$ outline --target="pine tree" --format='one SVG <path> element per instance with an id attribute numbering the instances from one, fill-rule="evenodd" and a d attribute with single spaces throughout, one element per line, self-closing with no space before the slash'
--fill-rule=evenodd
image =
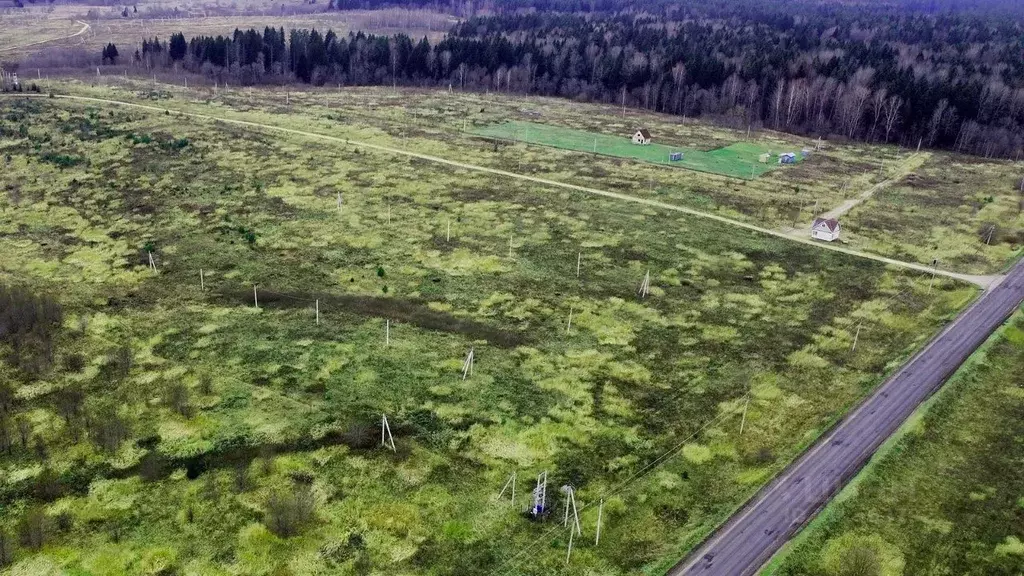
<path id="1" fill-rule="evenodd" d="M 103 48 L 102 53 L 102 60 L 104 63 L 117 64 L 118 52 L 116 46 L 112 43 L 108 43 L 106 47 Z"/>
<path id="2" fill-rule="evenodd" d="M 179 32 L 180 33 L 173 34 L 170 39 L 169 50 L 169 55 L 173 61 L 178 61 L 184 58 L 188 49 L 188 45 L 183 34 Z"/>

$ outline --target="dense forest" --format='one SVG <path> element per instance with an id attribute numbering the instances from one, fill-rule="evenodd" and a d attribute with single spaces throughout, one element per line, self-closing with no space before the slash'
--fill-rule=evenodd
<path id="1" fill-rule="evenodd" d="M 399 34 L 391 37 L 355 33 L 340 37 L 331 31 L 273 29 L 237 31 L 230 37 L 174 35 L 169 41 L 145 40 L 133 56 L 135 66 L 172 66 L 235 83 L 254 84 L 296 81 L 308 84 L 449 86 L 461 90 L 486 90 L 547 95 L 613 103 L 691 117 L 700 115 L 739 126 L 753 125 L 804 134 L 945 148 L 979 155 L 1019 158 L 1024 148 L 1024 17 L 1001 5 L 980 1 L 963 3 L 957 11 L 943 10 L 943 1 L 910 3 L 920 8 L 799 2 L 774 7 L 748 1 L 668 2 L 649 0 L 649 12 L 618 13 L 604 0 L 516 0 L 533 8 L 465 19 L 436 44 Z"/>

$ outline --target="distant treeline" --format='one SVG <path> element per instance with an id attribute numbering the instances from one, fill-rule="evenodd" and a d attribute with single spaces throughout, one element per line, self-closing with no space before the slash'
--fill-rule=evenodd
<path id="1" fill-rule="evenodd" d="M 673 4 L 674 21 L 647 15 L 608 14 L 601 16 L 552 12 L 519 13 L 466 19 L 435 45 L 400 34 L 389 37 L 356 33 L 341 37 L 330 31 L 273 29 L 237 31 L 230 37 L 173 35 L 169 42 L 147 39 L 133 57 L 137 64 L 153 67 L 176 66 L 236 83 L 253 84 L 295 81 L 313 84 L 451 86 L 455 88 L 541 94 L 628 105 L 680 115 L 713 117 L 737 125 L 761 126 L 798 133 L 939 147 L 988 156 L 1018 157 L 1024 147 L 1024 26 L 1019 19 L 997 17 L 980 12 L 933 13 L 815 3 L 807 11 L 787 10 L 741 1 L 711 0 L 705 3 L 686 1 Z M 555 6 L 576 6 L 571 0 L 543 0 Z"/>

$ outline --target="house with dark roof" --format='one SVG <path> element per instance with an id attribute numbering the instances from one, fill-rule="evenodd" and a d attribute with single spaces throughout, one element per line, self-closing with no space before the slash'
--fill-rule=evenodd
<path id="1" fill-rule="evenodd" d="M 641 128 L 633 135 L 632 140 L 633 144 L 644 145 L 649 145 L 651 142 L 651 136 L 650 132 L 646 129 Z"/>
<path id="2" fill-rule="evenodd" d="M 841 228 L 840 223 L 835 219 L 816 218 L 812 226 L 811 233 L 811 238 L 828 241 L 833 241 L 839 239 Z"/>

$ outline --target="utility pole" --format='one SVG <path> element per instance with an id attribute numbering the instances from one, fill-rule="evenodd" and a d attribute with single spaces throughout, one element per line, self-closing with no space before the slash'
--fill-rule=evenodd
<path id="1" fill-rule="evenodd" d="M 739 435 L 742 436 L 745 426 L 745 421 L 749 405 L 750 395 L 748 391 L 745 401 L 741 419 L 741 424 L 739 432 Z"/>

